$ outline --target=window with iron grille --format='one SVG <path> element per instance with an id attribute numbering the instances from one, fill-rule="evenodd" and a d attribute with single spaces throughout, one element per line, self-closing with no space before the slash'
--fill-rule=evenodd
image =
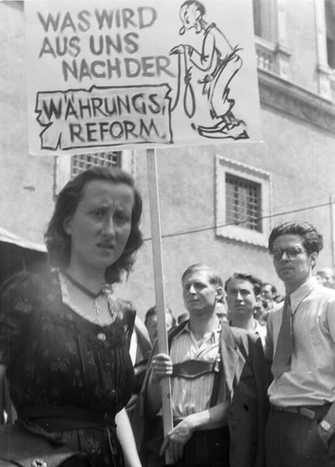
<path id="1" fill-rule="evenodd" d="M 250 165 L 218 155 L 216 157 L 216 182 L 215 213 L 216 235 L 222 238 L 267 248 L 267 241 L 271 228 L 270 222 L 271 214 L 271 178 L 269 173 Z"/>
<path id="2" fill-rule="evenodd" d="M 262 210 L 261 185 L 258 183 L 242 178 L 226 172 L 225 183 L 226 181 L 226 223 L 234 225 L 239 225 L 240 227 L 262 232 L 262 222 L 261 218 Z"/>
<path id="3" fill-rule="evenodd" d="M 72 156 L 71 161 L 71 178 L 74 178 L 75 176 L 93 166 L 106 167 L 113 166 L 121 168 L 121 159 L 122 151 L 108 151 L 106 152 L 91 153 L 76 155 Z"/>

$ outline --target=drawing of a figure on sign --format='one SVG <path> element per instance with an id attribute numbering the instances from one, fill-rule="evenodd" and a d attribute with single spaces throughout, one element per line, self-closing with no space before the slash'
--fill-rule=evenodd
<path id="1" fill-rule="evenodd" d="M 183 37 L 184 42 L 172 48 L 169 54 L 178 56 L 178 82 L 172 110 L 176 109 L 177 105 L 183 105 L 184 112 L 189 119 L 192 128 L 202 137 L 217 139 L 231 138 L 235 140 L 249 138 L 245 122 L 237 117 L 238 108 L 232 95 L 231 88 L 232 83 L 241 69 L 243 63 L 239 53 L 241 49 L 237 46 L 232 46 L 221 27 L 213 23 L 208 23 L 206 17 L 206 10 L 203 4 L 197 0 L 186 0 L 179 9 L 179 16 L 182 24 L 178 34 Z M 205 116 L 202 109 L 201 113 L 199 108 L 206 109 Z"/>

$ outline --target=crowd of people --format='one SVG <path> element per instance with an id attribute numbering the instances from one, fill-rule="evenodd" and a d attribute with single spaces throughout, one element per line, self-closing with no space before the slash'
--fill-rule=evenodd
<path id="1" fill-rule="evenodd" d="M 275 286 L 267 282 L 264 282 L 252 274 L 240 273 L 234 273 L 226 282 L 224 288 L 224 292 L 221 297 L 216 300 L 215 312 L 219 319 L 224 321 L 235 327 L 239 327 L 255 333 L 260 336 L 263 343 L 265 346 L 266 325 L 267 319 L 270 313 L 280 306 L 283 301 L 283 297 L 279 295 Z M 144 321 L 152 344 L 156 341 L 157 337 L 158 312 L 156 307 L 154 306 L 147 310 Z M 166 328 L 168 332 L 189 319 L 189 311 L 184 311 L 175 317 L 169 306 L 166 311 Z"/>
<path id="2" fill-rule="evenodd" d="M 9 279 L 0 290 L 0 388 L 9 387 L 10 398 L 17 415 L 16 425 L 53 446 L 55 441 L 68 449 L 57 466 L 102 466 L 163 467 L 167 460 L 176 467 L 335 467 L 335 307 L 334 274 L 330 268 L 316 270 L 317 257 L 322 248 L 322 236 L 312 224 L 287 222 L 274 227 L 269 238 L 269 249 L 278 278 L 283 284 L 286 293 L 282 297 L 273 285 L 247 273 L 235 272 L 225 281 L 209 264 L 190 264 L 181 276 L 181 288 L 185 309 L 180 311 L 177 318 L 166 309 L 169 353 L 161 353 L 157 340 L 157 311 L 154 306 L 147 311 L 144 323 L 139 319 L 132 304 L 115 296 L 112 285 L 130 272 L 143 241 L 140 227 L 142 200 L 132 178 L 120 169 L 91 168 L 67 183 L 59 195 L 45 236 L 51 271 L 41 274 L 22 272 Z M 173 429 L 164 437 L 162 419 L 161 381 L 170 377 Z M 16 458 L 5 459 L 0 451 L 0 460 L 6 465 L 20 465 Z"/>

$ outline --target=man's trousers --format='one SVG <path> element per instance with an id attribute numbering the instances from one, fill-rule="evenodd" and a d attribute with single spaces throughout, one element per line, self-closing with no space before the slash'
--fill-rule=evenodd
<path id="1" fill-rule="evenodd" d="M 266 429 L 266 467 L 335 467 L 335 436 L 332 437 L 327 445 L 321 438 L 318 432 L 318 424 L 327 411 L 321 407 L 315 410 L 317 416 L 313 419 L 305 416 L 299 413 L 292 413 L 271 408 Z"/>

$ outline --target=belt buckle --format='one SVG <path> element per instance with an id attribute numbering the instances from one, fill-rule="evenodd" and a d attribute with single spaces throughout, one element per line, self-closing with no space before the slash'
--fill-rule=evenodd
<path id="1" fill-rule="evenodd" d="M 314 410 L 305 407 L 301 407 L 299 410 L 300 414 L 312 420 L 314 420 L 316 418 L 316 414 Z"/>

